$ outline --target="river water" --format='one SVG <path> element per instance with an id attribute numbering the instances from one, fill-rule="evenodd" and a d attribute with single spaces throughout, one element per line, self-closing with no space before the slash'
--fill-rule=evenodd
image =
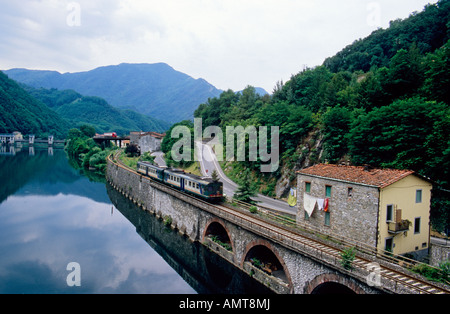
<path id="1" fill-rule="evenodd" d="M 93 181 L 71 166 L 63 150 L 30 150 L 26 148 L 13 155 L 0 155 L 0 294 L 18 293 L 69 294 L 83 293 L 88 294 L 110 293 L 167 294 L 228 293 L 267 293 L 266 289 L 198 244 L 194 244 L 174 231 L 164 227 L 163 223 L 148 213 L 140 210 L 105 183 Z"/>

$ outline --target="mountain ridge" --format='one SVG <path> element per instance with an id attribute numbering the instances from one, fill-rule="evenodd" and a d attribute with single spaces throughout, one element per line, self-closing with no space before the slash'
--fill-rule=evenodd
<path id="1" fill-rule="evenodd" d="M 121 63 L 117 65 L 102 66 L 88 71 L 63 73 L 47 70 L 31 70 L 23 68 L 15 68 L 3 71 L 12 79 L 35 88 L 66 90 L 73 90 L 85 96 L 96 96 L 104 99 L 112 106 L 121 109 L 130 109 L 157 119 L 172 123 L 193 119 L 193 114 L 200 104 L 205 102 L 212 97 L 217 97 L 223 92 L 203 78 L 194 78 L 182 72 L 176 70 L 168 64 L 160 62 L 158 63 Z M 261 94 L 268 94 L 263 88 L 255 88 Z"/>
<path id="2" fill-rule="evenodd" d="M 38 70 L 30 70 L 19 68 L 3 71 L 12 79 L 36 88 L 55 88 L 61 90 L 71 89 L 83 95 L 101 97 L 113 106 L 122 109 L 131 109 L 156 118 L 170 122 L 175 122 L 192 118 L 193 113 L 200 103 L 204 102 L 210 97 L 218 96 L 222 91 L 216 88 L 204 79 L 195 79 L 184 73 L 177 71 L 167 63 L 156 63 L 152 64 L 142 63 L 123 63 L 116 65 L 99 67 L 90 71 L 62 74 L 56 71 Z"/>

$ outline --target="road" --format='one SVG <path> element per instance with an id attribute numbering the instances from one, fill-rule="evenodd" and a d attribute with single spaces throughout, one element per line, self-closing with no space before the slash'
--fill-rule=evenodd
<path id="1" fill-rule="evenodd" d="M 158 166 L 162 167 L 166 167 L 167 165 L 163 157 L 164 155 L 164 153 L 160 151 L 156 152 L 154 152 L 150 155 L 152 156 L 155 156 L 155 162 Z"/>
<path id="2" fill-rule="evenodd" d="M 215 155 L 211 146 L 198 141 L 196 143 L 199 152 L 201 152 L 201 156 L 198 156 L 201 169 L 204 176 L 211 177 L 212 172 L 216 170 L 219 176 L 220 180 L 223 184 L 224 192 L 227 196 L 232 197 L 237 189 L 238 185 L 226 176 L 222 170 Z M 259 205 L 273 209 L 278 211 L 296 215 L 297 211 L 297 208 L 293 208 L 288 205 L 287 202 L 278 200 L 259 194 L 258 196 L 253 198 Z"/>
<path id="3" fill-rule="evenodd" d="M 431 242 L 434 244 L 436 244 L 444 246 L 450 247 L 450 238 L 448 239 L 444 239 L 435 237 L 431 237 Z"/>

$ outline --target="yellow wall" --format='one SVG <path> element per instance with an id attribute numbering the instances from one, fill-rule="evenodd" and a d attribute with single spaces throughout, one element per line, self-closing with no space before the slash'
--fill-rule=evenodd
<path id="1" fill-rule="evenodd" d="M 429 216 L 432 184 L 414 175 L 411 175 L 385 188 L 380 191 L 379 222 L 379 227 L 378 248 L 384 250 L 386 238 L 393 237 L 393 242 L 395 246 L 392 252 L 397 255 L 416 251 L 416 246 L 419 250 L 428 249 L 429 243 Z M 408 220 L 412 223 L 409 228 L 406 234 L 402 233 L 396 235 L 388 233 L 388 224 L 386 223 L 387 213 L 387 206 L 391 204 L 394 205 L 393 216 L 393 221 L 395 221 L 395 208 L 402 210 L 402 220 Z M 420 233 L 414 233 L 414 224 L 417 217 L 421 217 L 420 228 Z M 416 203 L 416 190 L 422 189 L 422 203 Z M 422 243 L 427 243 L 424 248 Z"/>

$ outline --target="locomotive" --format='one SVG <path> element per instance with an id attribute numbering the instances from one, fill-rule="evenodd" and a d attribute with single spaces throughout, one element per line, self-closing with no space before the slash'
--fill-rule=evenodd
<path id="1" fill-rule="evenodd" d="M 147 162 L 138 162 L 137 167 L 137 172 L 141 174 L 168 185 L 186 193 L 191 194 L 211 202 L 220 202 L 223 198 L 223 183 L 221 182 L 215 181 L 210 178 L 196 176 L 196 175 L 186 173 L 182 170 L 163 167 L 159 167 Z"/>

